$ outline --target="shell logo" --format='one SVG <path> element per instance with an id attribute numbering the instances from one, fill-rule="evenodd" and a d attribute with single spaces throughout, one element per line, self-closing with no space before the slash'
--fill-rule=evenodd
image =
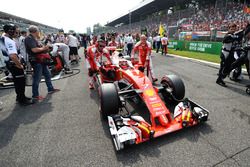
<path id="1" fill-rule="evenodd" d="M 156 103 L 152 104 L 153 109 L 154 108 L 158 107 L 162 107 L 162 104 L 160 103 Z"/>
<path id="2" fill-rule="evenodd" d="M 151 97 L 155 95 L 155 93 L 153 89 L 146 89 L 148 90 L 144 90 L 146 91 L 144 92 L 147 96 Z"/>

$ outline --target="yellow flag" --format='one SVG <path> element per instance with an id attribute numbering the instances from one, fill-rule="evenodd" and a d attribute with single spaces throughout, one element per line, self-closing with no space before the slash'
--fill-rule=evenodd
<path id="1" fill-rule="evenodd" d="M 165 32 L 164 28 L 161 23 L 159 26 L 159 33 L 161 37 L 163 37 Z"/>

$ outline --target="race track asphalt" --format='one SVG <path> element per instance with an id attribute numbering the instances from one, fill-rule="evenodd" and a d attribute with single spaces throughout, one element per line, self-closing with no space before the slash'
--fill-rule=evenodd
<path id="1" fill-rule="evenodd" d="M 3 108 L 0 112 L 0 167 L 10 167 L 14 166 L 23 167 L 54 167 L 103 166 L 107 167 L 122 166 L 133 166 L 154 167 L 167 166 L 171 167 L 176 166 L 214 166 L 218 167 L 229 166 L 250 166 L 250 96 L 246 94 L 244 85 L 250 82 L 245 75 L 245 80 L 241 83 L 236 83 L 226 78 L 227 88 L 215 84 L 218 70 L 215 66 L 202 63 L 192 60 L 181 59 L 173 56 L 163 56 L 160 54 L 154 54 L 153 61 L 155 68 L 155 72 L 159 78 L 166 74 L 176 74 L 182 78 L 186 87 L 186 97 L 189 97 L 210 111 L 210 114 L 208 122 L 199 126 L 188 128 L 175 133 L 166 135 L 161 137 L 139 145 L 135 145 L 118 152 L 115 151 L 109 132 L 107 123 L 101 119 L 98 109 L 98 95 L 96 91 L 88 90 L 87 72 L 82 58 L 80 65 L 73 67 L 80 69 L 80 74 L 72 77 L 52 82 L 56 87 L 62 90 L 52 95 L 47 95 L 46 87 L 44 83 L 41 84 L 40 91 L 41 95 L 46 96 L 45 100 L 31 106 L 22 107 L 15 103 L 15 93 L 13 89 L 0 90 L 0 101 L 3 101 Z M 27 87 L 27 95 L 31 96 L 31 88 Z"/>

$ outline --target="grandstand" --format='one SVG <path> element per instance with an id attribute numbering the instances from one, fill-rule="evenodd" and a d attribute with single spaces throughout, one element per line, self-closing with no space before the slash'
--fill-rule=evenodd
<path id="1" fill-rule="evenodd" d="M 58 31 L 58 29 L 54 27 L 53 27 L 43 24 L 33 21 L 20 17 L 13 15 L 0 11 L 0 29 L 7 23 L 11 23 L 17 25 L 20 29 L 21 30 L 28 30 L 26 29 L 30 26 L 28 25 L 37 25 L 43 33 L 57 33 Z"/>
<path id="2" fill-rule="evenodd" d="M 106 25 L 106 31 L 113 31 L 121 33 L 140 33 L 141 29 L 147 29 L 148 34 L 154 35 L 158 33 L 158 28 L 160 23 L 163 24 L 168 33 L 169 37 L 173 39 L 178 39 L 182 36 L 186 36 L 186 34 L 196 34 L 191 36 L 196 38 L 192 40 L 215 40 L 217 41 L 222 39 L 227 29 L 228 24 L 235 22 L 241 30 L 247 24 L 250 19 L 250 13 L 243 13 L 243 6 L 250 2 L 246 0 L 145 0 L 135 8 L 131 10 L 126 14 L 111 21 Z"/>

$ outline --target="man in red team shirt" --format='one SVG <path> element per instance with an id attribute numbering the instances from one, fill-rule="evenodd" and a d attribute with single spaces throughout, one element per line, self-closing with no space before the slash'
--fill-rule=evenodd
<path id="1" fill-rule="evenodd" d="M 108 46 L 113 46 L 118 47 L 118 44 L 115 40 L 115 36 L 113 36 L 112 35 L 111 40 L 108 44 Z"/>
<path id="2" fill-rule="evenodd" d="M 162 50 L 162 56 L 164 53 L 165 57 L 168 51 L 167 48 L 168 50 L 167 46 L 168 44 L 168 39 L 166 34 L 163 34 L 165 35 L 161 38 Z"/>
<path id="3" fill-rule="evenodd" d="M 141 35 L 140 40 L 141 41 L 137 42 L 133 50 L 131 58 L 133 64 L 134 60 L 135 54 L 138 53 L 139 64 L 143 66 L 143 71 L 146 67 L 149 72 L 150 72 L 152 79 L 153 82 L 155 82 L 159 79 L 155 78 L 155 77 L 153 69 L 152 61 L 151 56 L 151 49 L 152 51 L 151 44 L 147 41 L 147 37 L 145 35 Z"/>
<path id="4" fill-rule="evenodd" d="M 89 88 L 92 89 L 94 88 L 93 81 L 93 74 L 98 71 L 101 66 L 102 61 L 105 57 L 107 59 L 107 61 L 111 62 L 110 57 L 109 51 L 105 48 L 106 45 L 104 40 L 100 39 L 98 40 L 97 40 L 96 44 L 91 46 L 87 48 L 86 57 L 87 62 L 86 60 L 88 70 L 89 80 Z M 103 55 L 104 57 L 102 57 Z"/>

